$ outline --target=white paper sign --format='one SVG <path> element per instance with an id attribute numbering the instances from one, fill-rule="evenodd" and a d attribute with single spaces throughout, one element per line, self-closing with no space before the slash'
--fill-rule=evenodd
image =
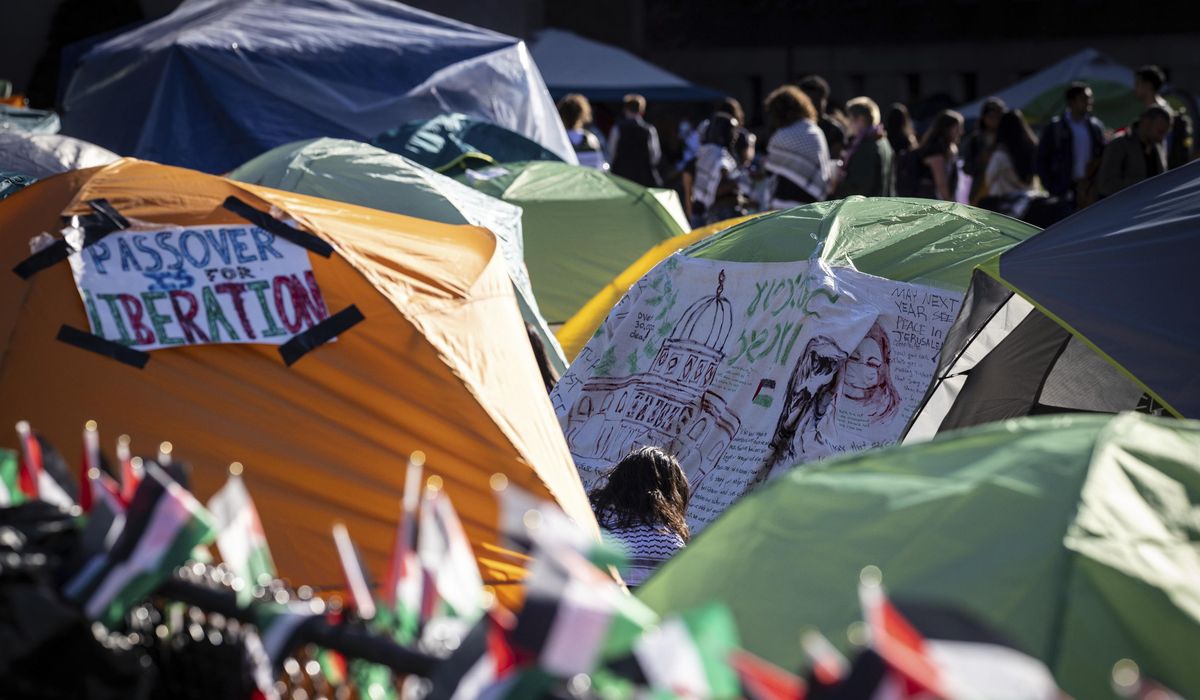
<path id="1" fill-rule="evenodd" d="M 840 453 L 894 442 L 928 387 L 944 337 L 961 304 L 961 294 L 874 277 L 846 268 L 831 269 L 824 262 L 742 263 L 696 259 L 677 254 L 656 267 L 628 292 L 558 384 L 551 396 L 577 467 L 588 489 L 630 450 L 643 445 L 659 446 L 676 455 L 688 474 L 693 492 L 689 513 L 692 528 L 700 530 L 756 483 L 791 466 Z"/>
<path id="2" fill-rule="evenodd" d="M 70 264 L 94 335 L 141 350 L 214 343 L 254 343 L 279 345 L 328 317 L 328 312 L 305 249 L 256 226 L 246 224 L 188 228 L 172 227 L 115 232 L 70 256 Z M 81 231 L 69 230 L 67 240 L 78 251 Z"/>

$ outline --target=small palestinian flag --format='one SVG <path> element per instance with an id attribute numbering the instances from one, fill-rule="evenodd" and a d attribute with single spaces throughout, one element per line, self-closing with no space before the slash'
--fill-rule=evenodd
<path id="1" fill-rule="evenodd" d="M 336 523 L 333 528 L 333 536 L 348 594 L 348 599 L 360 618 L 368 621 L 375 618 L 376 612 L 372 581 L 368 570 L 363 562 L 360 554 L 350 538 L 348 531 L 342 523 Z"/>
<path id="2" fill-rule="evenodd" d="M 63 508 L 70 508 L 75 505 L 74 500 L 45 468 L 45 447 L 41 441 L 32 431 L 28 422 L 20 421 L 16 426 L 21 448 L 20 486 L 28 497 L 53 504 Z M 51 449 L 52 454 L 57 457 L 57 453 Z M 65 473 L 60 463 L 59 469 Z"/>
<path id="3" fill-rule="evenodd" d="M 423 574 L 417 554 L 417 523 L 420 500 L 424 454 L 418 450 L 409 457 L 400 515 L 387 577 L 383 590 L 384 611 L 382 615 L 397 640 L 406 645 L 417 638 L 419 630 L 422 593 Z"/>
<path id="4" fill-rule="evenodd" d="M 527 491 L 510 483 L 503 474 L 494 474 L 491 480 L 499 502 L 501 536 L 505 547 L 524 555 L 542 556 L 544 552 L 550 552 L 565 548 L 578 552 L 599 568 L 611 567 L 622 568 L 628 561 L 622 548 L 596 539 L 583 530 L 552 501 L 537 498 Z"/>
<path id="5" fill-rule="evenodd" d="M 116 450 L 117 460 L 120 467 L 121 497 L 126 503 L 130 503 L 139 484 L 144 477 L 141 460 L 133 458 L 131 454 L 130 439 L 128 435 L 122 435 L 118 438 Z"/>
<path id="6" fill-rule="evenodd" d="M 244 605 L 252 599 L 255 585 L 263 585 L 276 577 L 276 570 L 256 508 L 240 475 L 240 465 L 234 463 L 225 485 L 208 501 L 208 507 L 218 528 L 217 547 L 223 561 L 246 585 L 238 592 L 239 602 Z"/>
<path id="7" fill-rule="evenodd" d="M 730 661 L 731 654 L 737 649 L 738 641 L 735 623 L 729 610 L 723 604 L 709 604 L 663 620 L 658 626 L 648 631 L 634 642 L 631 654 L 609 664 L 610 670 L 633 681 L 637 685 L 683 698 L 730 699 L 739 697 L 741 692 L 740 680 Z"/>
<path id="8" fill-rule="evenodd" d="M 21 488 L 20 464 L 16 452 L 5 449 L 0 449 L 0 506 L 13 506 L 18 505 L 28 500 L 28 496 Z"/>
<path id="9" fill-rule="evenodd" d="M 510 638 L 514 649 L 535 656 L 541 669 L 554 676 L 568 678 L 580 673 L 589 673 L 609 661 L 628 655 L 636 639 L 657 622 L 658 616 L 574 550 L 563 549 L 534 559 L 529 569 L 526 588 L 526 600 Z"/>
<path id="10" fill-rule="evenodd" d="M 801 646 L 811 662 L 810 674 L 815 686 L 834 686 L 843 681 L 849 672 L 850 666 L 848 661 L 827 638 L 814 628 L 806 631 L 801 635 Z"/>
<path id="11" fill-rule="evenodd" d="M 194 547 L 211 540 L 215 530 L 211 517 L 201 504 L 157 467 L 152 466 L 139 486 L 126 513 L 124 526 L 106 554 L 91 561 L 66 587 L 69 595 L 81 603 L 87 616 L 112 627 L 120 621 L 129 607 L 152 592 L 177 567 L 187 561 Z"/>
<path id="12" fill-rule="evenodd" d="M 1048 668 L 1040 661 L 1024 653 L 970 616 L 944 606 L 908 604 L 904 613 L 888 599 L 879 583 L 864 583 L 860 588 L 860 597 L 869 633 L 870 651 L 878 655 L 889 671 L 879 686 L 887 692 L 876 692 L 872 697 L 897 697 L 978 698 L 982 700 L 1054 700 L 1062 696 Z M 853 669 L 848 684 L 856 676 Z"/>
<path id="13" fill-rule="evenodd" d="M 80 475 L 79 504 L 84 513 L 90 512 L 95 498 L 93 473 L 98 474 L 102 468 L 100 452 L 98 427 L 95 421 L 88 421 L 85 425 L 83 436 L 83 455 Z"/>
<path id="14" fill-rule="evenodd" d="M 270 662 L 271 669 L 277 673 L 296 647 L 305 641 L 305 628 L 323 618 L 311 601 L 292 600 L 285 604 L 271 602 L 259 604 L 254 607 L 255 621 L 266 654 Z"/>
<path id="15" fill-rule="evenodd" d="M 745 650 L 736 649 L 730 653 L 729 662 L 739 679 L 743 696 L 748 700 L 805 700 L 807 687 L 803 679 Z"/>
<path id="16" fill-rule="evenodd" d="M 447 618 L 471 625 L 483 615 L 485 608 L 482 581 L 471 544 L 447 496 L 439 488 L 427 488 L 422 499 L 417 549 L 424 580 L 421 613 L 422 627 L 434 619 Z"/>
<path id="17" fill-rule="evenodd" d="M 514 697 L 530 697 L 510 694 L 510 688 L 498 685 L 511 675 L 516 666 L 516 655 L 508 643 L 504 630 L 490 614 L 477 622 L 450 657 L 440 664 L 431 679 L 432 689 L 426 700 L 472 700 L 486 696 L 495 698 Z"/>

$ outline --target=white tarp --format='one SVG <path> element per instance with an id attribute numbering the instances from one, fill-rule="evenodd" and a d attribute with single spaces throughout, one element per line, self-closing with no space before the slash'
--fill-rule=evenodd
<path id="1" fill-rule="evenodd" d="M 636 446 L 655 445 L 675 454 L 689 475 L 693 492 L 688 518 L 694 530 L 702 529 L 758 481 L 795 464 L 894 442 L 923 396 L 934 371 L 943 339 L 961 303 L 961 294 L 881 278 L 815 261 L 744 263 L 698 259 L 675 254 L 641 279 L 617 306 L 556 387 L 552 399 L 579 472 L 589 490 L 606 471 Z"/>
<path id="2" fill-rule="evenodd" d="M 59 134 L 33 133 L 15 130 L 0 130 L 0 170 L 17 173 L 35 178 L 42 179 L 72 170 L 106 165 L 120 159 L 118 155 L 97 145 Z"/>
<path id="3" fill-rule="evenodd" d="M 70 264 L 94 335 L 143 351 L 187 345 L 219 343 L 254 343 L 280 345 L 329 316 L 305 249 L 251 224 L 187 228 L 157 227 L 113 233 L 70 256 Z M 69 228 L 66 240 L 78 251 L 82 240 L 82 230 Z"/>

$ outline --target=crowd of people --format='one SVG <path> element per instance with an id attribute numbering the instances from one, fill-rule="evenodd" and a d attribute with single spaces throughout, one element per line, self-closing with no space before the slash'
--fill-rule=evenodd
<path id="1" fill-rule="evenodd" d="M 1034 132 L 1024 114 L 994 97 L 986 100 L 970 131 L 962 114 L 947 108 L 931 118 L 919 138 L 908 110 L 903 103 L 893 103 L 885 114 L 871 97 L 859 96 L 840 104 L 832 102 L 829 84 L 818 75 L 773 90 L 765 100 L 765 149 L 747 124 L 741 103 L 726 97 L 696 129 L 682 128 L 682 156 L 674 170 L 687 215 L 695 227 L 745 214 L 852 196 L 908 196 L 967 203 L 1018 218 L 1043 227 L 1135 183 L 1192 159 L 1192 125 L 1187 113 L 1173 111 L 1161 95 L 1166 75 L 1155 65 L 1137 69 L 1133 91 L 1144 111 L 1129 125 L 1105 125 L 1093 114 L 1094 94 L 1088 83 L 1072 82 L 1064 92 L 1065 110 Z M 592 127 L 592 107 L 583 95 L 571 94 L 559 101 L 559 110 L 581 164 L 606 170 L 646 186 L 663 186 L 666 167 L 658 131 L 645 117 L 646 98 L 632 93 L 624 98 L 621 115 L 605 137 Z"/>

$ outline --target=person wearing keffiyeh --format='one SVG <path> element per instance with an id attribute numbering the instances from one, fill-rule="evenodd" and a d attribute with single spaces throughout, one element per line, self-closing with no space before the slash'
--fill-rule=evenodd
<path id="1" fill-rule="evenodd" d="M 772 92 L 766 100 L 766 108 L 770 124 L 775 130 L 768 143 L 765 169 L 775 177 L 776 182 L 771 203 L 772 208 L 781 209 L 824 200 L 829 193 L 833 167 L 824 135 L 816 123 L 816 111 L 808 97 L 795 86 L 785 85 Z"/>

